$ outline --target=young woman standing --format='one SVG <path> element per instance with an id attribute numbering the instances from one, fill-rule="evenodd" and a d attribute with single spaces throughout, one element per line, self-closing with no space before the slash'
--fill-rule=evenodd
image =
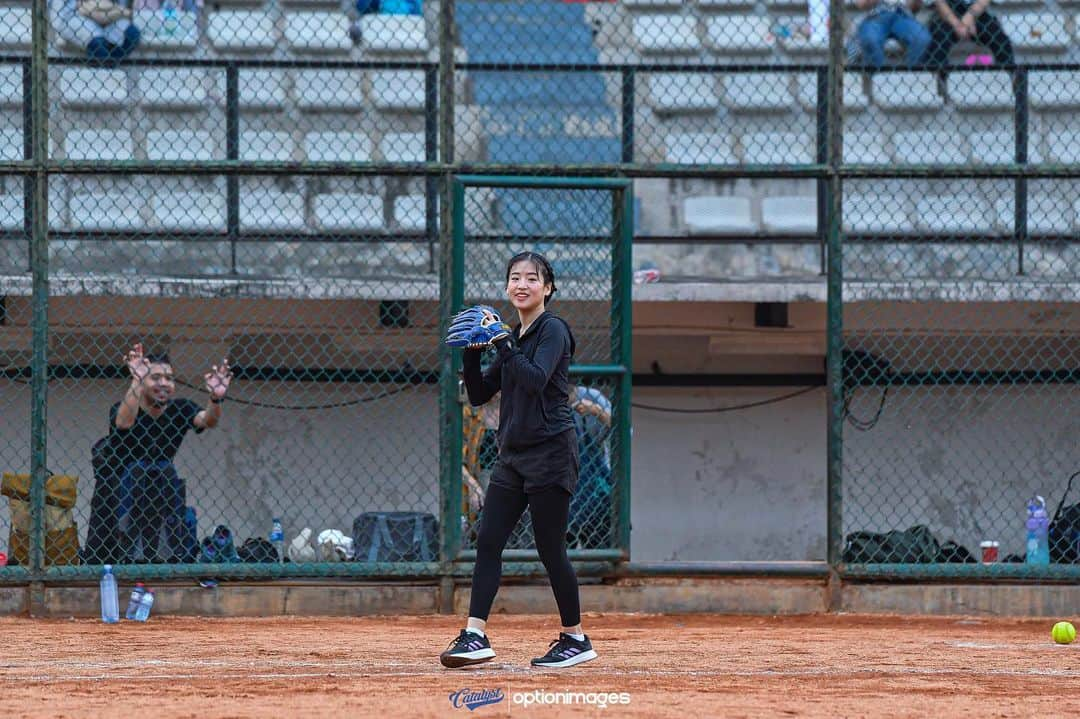
<path id="1" fill-rule="evenodd" d="M 561 617 L 562 630 L 545 655 L 531 660 L 534 666 L 564 668 L 597 658 L 580 622 L 580 604 L 577 579 L 567 555 L 566 538 L 570 500 L 577 484 L 579 464 L 576 432 L 568 400 L 568 369 L 576 345 L 567 323 L 545 309 L 556 288 L 551 264 L 538 253 L 524 252 L 511 257 L 506 270 L 506 292 L 520 319 L 519 327 L 492 342 L 498 355 L 486 371 L 481 368 L 482 349 L 465 349 L 463 356 L 464 379 L 471 405 L 480 407 L 501 391 L 498 437 L 499 455 L 491 476 L 479 525 L 469 615 L 466 627 L 439 657 L 443 666 L 458 668 L 491 660 L 495 655 L 484 628 L 501 580 L 501 553 L 526 507 L 530 510 L 536 549 L 547 572 Z"/>

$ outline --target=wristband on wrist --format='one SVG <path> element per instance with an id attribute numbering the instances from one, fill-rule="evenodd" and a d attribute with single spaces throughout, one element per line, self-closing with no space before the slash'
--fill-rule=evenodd
<path id="1" fill-rule="evenodd" d="M 210 401 L 213 404 L 219 405 L 223 403 L 226 399 L 223 397 L 219 398 L 211 396 Z"/>

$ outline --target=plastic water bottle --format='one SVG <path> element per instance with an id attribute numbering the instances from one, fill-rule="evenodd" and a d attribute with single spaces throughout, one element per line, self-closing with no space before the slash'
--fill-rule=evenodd
<path id="1" fill-rule="evenodd" d="M 137 621 L 146 622 L 149 618 L 154 601 L 154 589 L 147 589 L 143 594 L 137 608 L 134 618 Z"/>
<path id="2" fill-rule="evenodd" d="M 125 615 L 125 619 L 130 620 L 134 620 L 140 602 L 145 592 L 145 585 L 139 581 L 132 590 L 126 610 Z"/>
<path id="3" fill-rule="evenodd" d="M 1035 494 L 1028 502 L 1027 507 L 1026 536 L 1026 563 L 1045 565 L 1049 564 L 1049 546 L 1048 537 L 1049 521 L 1044 498 Z"/>
<path id="4" fill-rule="evenodd" d="M 272 528 L 269 536 L 269 540 L 274 547 L 279 557 L 279 562 L 284 562 L 284 535 L 282 522 L 280 518 L 275 517 L 272 521 Z"/>
<path id="5" fill-rule="evenodd" d="M 118 596 L 117 584 L 115 576 L 112 571 L 112 565 L 104 565 L 102 575 L 100 581 L 100 593 L 101 613 L 102 621 L 106 623 L 115 623 L 119 622 Z"/>
<path id="6" fill-rule="evenodd" d="M 174 0 L 163 0 L 161 8 L 163 19 L 162 25 L 166 34 L 174 35 L 178 28 L 179 20 L 176 6 Z"/>

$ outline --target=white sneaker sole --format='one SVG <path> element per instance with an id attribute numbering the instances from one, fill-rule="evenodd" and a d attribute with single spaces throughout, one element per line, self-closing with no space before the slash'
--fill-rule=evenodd
<path id="1" fill-rule="evenodd" d="M 471 652 L 452 654 L 444 654 L 440 656 L 440 661 L 445 667 L 452 668 L 458 668 L 491 660 L 496 656 L 493 648 L 484 648 Z"/>
<path id="2" fill-rule="evenodd" d="M 531 665 L 542 668 L 565 668 L 598 658 L 597 653 L 593 650 L 587 651 L 560 662 L 542 662 L 538 663 L 534 661 Z"/>

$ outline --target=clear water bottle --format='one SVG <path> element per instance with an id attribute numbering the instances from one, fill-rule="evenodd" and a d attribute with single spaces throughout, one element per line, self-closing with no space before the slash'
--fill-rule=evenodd
<path id="1" fill-rule="evenodd" d="M 138 582 L 132 590 L 126 610 L 125 615 L 125 619 L 130 620 L 134 620 L 140 602 L 145 592 L 145 587 L 142 582 Z"/>
<path id="2" fill-rule="evenodd" d="M 115 576 L 112 570 L 112 565 L 104 565 L 102 575 L 100 581 L 100 595 L 101 613 L 102 621 L 106 623 L 115 623 L 119 622 L 118 596 L 117 584 Z"/>
<path id="3" fill-rule="evenodd" d="M 1048 539 L 1049 521 L 1044 498 L 1035 494 L 1028 502 L 1027 507 L 1026 534 L 1026 563 L 1045 565 L 1049 564 L 1049 543 Z"/>
<path id="4" fill-rule="evenodd" d="M 137 621 L 146 622 L 149 618 L 154 601 L 154 589 L 147 589 L 143 594 L 137 608 L 134 618 Z"/>
<path id="5" fill-rule="evenodd" d="M 176 33 L 179 24 L 178 11 L 174 0 L 163 0 L 161 5 L 162 19 L 162 26 L 166 34 L 171 35 Z"/>
<path id="6" fill-rule="evenodd" d="M 284 535 L 282 522 L 280 518 L 276 517 L 272 519 L 272 528 L 269 536 L 269 540 L 274 547 L 277 553 L 280 562 L 284 562 Z"/>

